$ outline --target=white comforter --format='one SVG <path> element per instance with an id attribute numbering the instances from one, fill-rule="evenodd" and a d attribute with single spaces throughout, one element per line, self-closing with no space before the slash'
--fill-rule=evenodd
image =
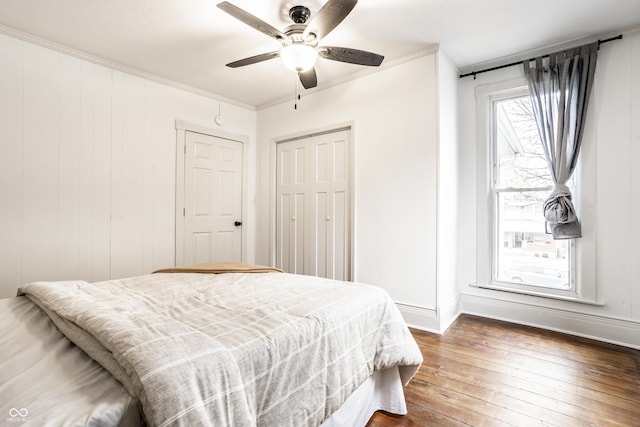
<path id="1" fill-rule="evenodd" d="M 418 369 L 423 357 L 394 304 L 386 292 L 376 287 L 280 273 L 191 274 L 176 273 L 150 275 L 90 284 L 85 282 L 38 282 L 23 286 L 20 290 L 45 310 L 56 324 L 68 337 L 111 372 L 141 402 L 147 422 L 153 426 L 181 425 L 188 426 L 317 426 L 337 409 L 374 370 L 399 365 L 402 382 L 407 383 Z"/>

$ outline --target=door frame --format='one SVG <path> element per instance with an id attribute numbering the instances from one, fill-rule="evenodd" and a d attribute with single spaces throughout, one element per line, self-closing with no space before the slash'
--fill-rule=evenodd
<path id="1" fill-rule="evenodd" d="M 185 162 L 186 138 L 187 132 L 191 132 L 229 140 L 236 142 L 241 143 L 243 159 L 242 162 L 242 180 L 243 178 L 241 201 L 242 203 L 241 212 L 243 224 L 247 220 L 248 170 L 248 154 L 249 136 L 231 133 L 181 120 L 176 119 L 175 123 L 176 133 L 176 183 L 175 192 L 176 196 L 175 205 L 175 266 L 182 266 L 184 262 L 184 222 L 185 218 L 184 214 L 185 204 Z M 246 262 L 247 258 L 247 238 L 246 225 L 240 227 L 241 237 L 241 258 L 242 262 Z"/>
<path id="2" fill-rule="evenodd" d="M 277 227 L 276 201 L 277 187 L 277 145 L 283 142 L 346 130 L 350 130 L 350 148 L 349 153 L 350 157 L 349 162 L 350 169 L 349 173 L 350 211 L 348 215 L 350 223 L 349 238 L 349 254 L 350 258 L 349 273 L 351 281 L 357 281 L 356 257 L 356 245 L 355 247 L 357 227 L 355 220 L 356 216 L 356 191 L 355 178 L 356 174 L 355 149 L 355 123 L 350 121 L 315 129 L 298 132 L 278 137 L 272 138 L 269 145 L 269 158 L 270 160 L 269 181 L 269 257 L 270 265 L 275 266 L 277 249 L 276 247 Z"/>

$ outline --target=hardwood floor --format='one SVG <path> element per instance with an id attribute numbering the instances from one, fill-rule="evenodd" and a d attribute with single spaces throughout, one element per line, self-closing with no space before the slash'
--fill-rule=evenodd
<path id="1" fill-rule="evenodd" d="M 424 355 L 424 363 L 405 391 L 409 415 L 397 417 L 382 413 L 375 413 L 366 427 L 420 426 L 640 426 L 640 351 L 549 331 L 462 314 L 443 336 L 415 330 L 411 330 Z"/>

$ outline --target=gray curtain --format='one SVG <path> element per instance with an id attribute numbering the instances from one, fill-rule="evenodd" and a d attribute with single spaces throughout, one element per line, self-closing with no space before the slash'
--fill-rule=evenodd
<path id="1" fill-rule="evenodd" d="M 554 239 L 565 239 L 578 238 L 582 236 L 580 223 L 576 215 L 570 191 L 566 184 L 575 169 L 580 149 L 588 103 L 594 77 L 597 58 L 598 42 L 552 54 L 547 57 L 541 57 L 523 62 L 525 76 L 528 83 L 533 112 L 549 169 L 554 183 L 554 188 L 543 205 L 545 218 L 550 227 Z"/>

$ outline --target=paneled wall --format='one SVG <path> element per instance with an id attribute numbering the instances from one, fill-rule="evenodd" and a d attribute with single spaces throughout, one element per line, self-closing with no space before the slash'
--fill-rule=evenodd
<path id="1" fill-rule="evenodd" d="M 175 120 L 179 119 L 216 128 L 213 120 L 218 111 L 218 101 L 118 71 L 0 34 L 0 297 L 12 297 L 20 284 L 32 281 L 78 279 L 93 281 L 143 274 L 174 263 L 176 143 Z M 256 111 L 233 105 L 224 105 L 225 131 L 248 136 L 251 142 L 255 140 Z M 253 225 L 247 220 L 248 244 L 253 247 Z M 250 169 L 255 165 L 255 149 L 249 147 Z M 254 185 L 250 184 L 245 200 L 253 200 Z"/>

